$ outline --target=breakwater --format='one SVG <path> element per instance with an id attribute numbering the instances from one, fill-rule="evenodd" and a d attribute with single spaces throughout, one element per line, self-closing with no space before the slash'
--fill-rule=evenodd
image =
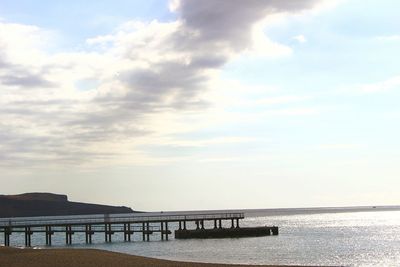
<path id="1" fill-rule="evenodd" d="M 268 227 L 267 225 L 262 227 L 247 227 L 225 228 L 203 229 L 187 230 L 179 229 L 175 231 L 175 238 L 178 239 L 203 238 L 229 238 L 250 237 L 254 237 L 274 235 L 278 235 L 279 231 L 277 226 Z"/>

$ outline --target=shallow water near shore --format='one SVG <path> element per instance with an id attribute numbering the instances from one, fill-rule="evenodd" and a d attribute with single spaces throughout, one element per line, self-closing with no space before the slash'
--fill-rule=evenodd
<path id="1" fill-rule="evenodd" d="M 84 235 L 74 234 L 72 248 L 95 248 L 131 254 L 172 260 L 219 263 L 305 265 L 366 266 L 397 266 L 400 262 L 400 210 L 390 210 L 333 212 L 325 209 L 323 213 L 316 211 L 304 211 L 296 209 L 278 212 L 269 210 L 247 211 L 245 219 L 241 222 L 241 226 L 277 225 L 280 229 L 279 236 L 272 236 L 252 238 L 215 239 L 197 240 L 175 240 L 172 234 L 169 241 L 160 241 L 160 236 L 156 234 L 151 236 L 151 242 L 142 242 L 140 234 L 134 234 L 134 242 L 121 242 L 123 238 L 122 234 L 114 234 L 112 243 L 104 243 L 104 235 L 94 234 L 94 245 L 84 245 Z M 61 234 L 55 234 L 53 241 L 54 247 L 64 247 L 65 236 Z M 32 240 L 33 244 L 40 245 L 44 243 L 44 235 L 34 234 Z M 12 245 L 22 244 L 24 237 L 13 234 Z M 171 224 L 172 231 L 177 225 Z M 214 227 L 210 222 L 206 227 Z M 226 227 L 230 226 L 227 221 Z"/>

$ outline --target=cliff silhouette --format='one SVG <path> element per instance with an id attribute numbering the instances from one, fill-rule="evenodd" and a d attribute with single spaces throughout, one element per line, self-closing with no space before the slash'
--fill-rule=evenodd
<path id="1" fill-rule="evenodd" d="M 102 214 L 107 214 L 130 213 L 134 212 L 131 208 L 123 206 L 113 206 L 74 202 L 69 201 L 67 195 L 54 194 L 50 193 L 24 193 L 26 194 L 12 195 L 0 195 L 0 218 L 15 217 L 51 216 L 70 215 Z"/>

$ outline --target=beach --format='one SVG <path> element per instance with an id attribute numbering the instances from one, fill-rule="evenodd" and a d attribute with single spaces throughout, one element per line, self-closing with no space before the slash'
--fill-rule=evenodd
<path id="1" fill-rule="evenodd" d="M 172 261 L 150 258 L 119 253 L 93 249 L 21 249 L 9 247 L 0 247 L 0 267 L 24 267 L 28 266 L 33 267 L 110 267 L 114 266 L 119 267 L 163 266 L 170 267 L 174 266 L 179 267 L 221 267 L 234 266 L 238 267 L 243 266 L 252 266 L 250 265 L 240 265 L 218 264 L 183 262 Z M 268 266 L 266 265 L 256 265 L 259 266 Z"/>

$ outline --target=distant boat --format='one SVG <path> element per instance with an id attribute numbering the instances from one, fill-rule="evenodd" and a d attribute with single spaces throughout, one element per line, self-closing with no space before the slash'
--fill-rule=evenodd
<path id="1" fill-rule="evenodd" d="M 374 209 L 377 207 L 375 206 L 371 207 Z"/>

